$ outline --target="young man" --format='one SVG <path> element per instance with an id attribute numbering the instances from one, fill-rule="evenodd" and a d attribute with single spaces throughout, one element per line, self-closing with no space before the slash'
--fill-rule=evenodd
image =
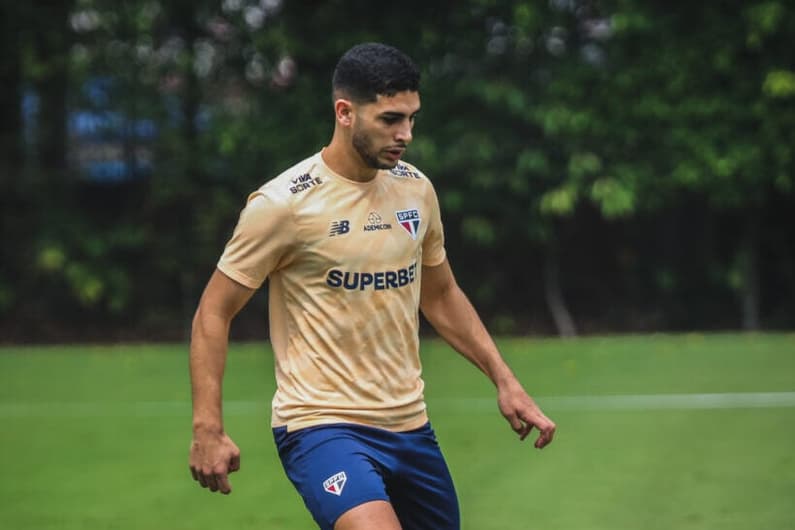
<path id="1" fill-rule="evenodd" d="M 223 429 L 221 408 L 221 389 L 231 321 L 265 279 L 269 279 L 269 313 L 277 386 L 273 400 L 272 427 L 284 469 L 321 529 L 459 529 L 459 511 L 453 484 L 426 415 L 418 349 L 418 309 L 451 346 L 482 370 L 496 386 L 499 409 L 522 440 L 536 427 L 540 433 L 534 445 L 541 449 L 551 441 L 556 428 L 529 397 L 502 358 L 472 305 L 458 286 L 446 258 L 438 203 L 432 184 L 418 169 L 400 161 L 411 139 L 415 117 L 420 110 L 419 73 L 413 62 L 396 48 L 370 42 L 353 47 L 340 58 L 332 79 L 335 128 L 329 146 L 273 179 L 249 196 L 236 228 L 202 296 L 193 323 L 190 360 L 193 401 L 193 439 L 189 458 L 193 478 L 212 491 L 231 492 L 228 475 L 240 468 L 240 451 Z"/>

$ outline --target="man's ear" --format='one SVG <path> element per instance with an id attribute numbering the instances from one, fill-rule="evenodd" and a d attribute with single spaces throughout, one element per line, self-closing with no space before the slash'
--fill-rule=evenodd
<path id="1" fill-rule="evenodd" d="M 354 114 L 353 103 L 349 100 L 343 98 L 335 99 L 334 105 L 335 115 L 337 122 L 346 127 L 350 127 L 352 123 Z"/>

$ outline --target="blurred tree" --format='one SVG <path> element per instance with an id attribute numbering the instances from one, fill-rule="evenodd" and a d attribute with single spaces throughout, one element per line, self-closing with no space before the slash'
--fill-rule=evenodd
<path id="1" fill-rule="evenodd" d="M 13 220 L 17 215 L 19 194 L 15 177 L 21 169 L 23 158 L 23 140 L 21 102 L 21 79 L 22 75 L 21 30 L 18 21 L 24 19 L 18 9 L 9 2 L 1 2 L 0 7 L 0 37 L 4 53 L 0 56 L 0 141 L 0 236 L 3 242 L 13 240 L 17 227 Z M 10 279 L 14 274 L 16 265 L 13 261 L 13 253 L 9 245 L 3 244 L 0 248 L 0 316 L 6 313 L 13 304 L 15 296 L 14 288 Z"/>
<path id="2" fill-rule="evenodd" d="M 677 271 L 658 265 L 658 293 L 677 289 L 680 302 L 693 290 L 705 295 L 709 288 L 697 286 L 718 267 L 718 284 L 740 293 L 743 328 L 754 329 L 760 325 L 760 209 L 779 193 L 792 197 L 792 124 L 790 55 L 785 38 L 794 32 L 792 9 L 779 2 L 743 2 L 741 15 L 718 6 L 682 3 L 659 5 L 630 1 L 596 3 L 575 1 L 491 3 L 471 2 L 469 11 L 486 24 L 480 32 L 464 26 L 444 33 L 467 38 L 446 38 L 444 61 L 456 83 L 454 90 L 440 88 L 443 113 L 458 118 L 437 136 L 451 139 L 433 153 L 440 172 L 456 167 L 464 177 L 448 188 L 448 207 L 473 213 L 460 224 L 476 244 L 489 248 L 505 248 L 513 243 L 540 243 L 545 255 L 543 273 L 547 303 L 560 335 L 574 334 L 574 325 L 565 304 L 560 281 L 562 246 L 571 231 L 584 229 L 580 213 L 589 202 L 608 223 L 671 211 L 684 214 L 683 199 L 693 197 L 712 213 L 738 219 L 740 235 L 731 241 L 734 258 L 728 261 L 708 250 L 718 244 L 720 234 L 705 233 L 705 270 L 691 270 L 701 263 L 688 259 Z M 651 260 L 661 256 L 652 250 Z M 692 217 L 683 223 L 700 222 Z"/>
<path id="3" fill-rule="evenodd" d="M 68 20 L 73 4 L 72 0 L 41 4 L 36 7 L 35 20 L 37 31 L 33 32 L 33 42 L 28 69 L 39 100 L 36 126 L 38 139 L 37 148 L 37 159 L 42 169 L 54 180 L 62 179 L 67 166 L 67 94 L 69 78 L 69 61 L 68 51 L 71 45 L 71 33 L 69 29 Z"/>
<path id="4" fill-rule="evenodd" d="M 789 48 L 795 32 L 795 9 L 784 1 L 758 0 L 725 4 L 650 3 L 637 0 L 462 0 L 455 2 L 410 1 L 377 7 L 363 0 L 313 2 L 269 0 L 132 1 L 83 0 L 57 4 L 2 4 L 4 55 L 0 60 L 5 85 L 0 87 L 3 251 L 0 270 L 0 332 L 55 337 L 62 331 L 184 337 L 200 293 L 249 191 L 324 145 L 331 136 L 330 73 L 339 54 L 357 42 L 379 39 L 412 54 L 423 69 L 423 108 L 408 157 L 430 176 L 438 190 L 447 225 L 448 247 L 459 277 L 496 333 L 554 329 L 565 337 L 582 330 L 687 328 L 736 325 L 730 307 L 736 296 L 744 328 L 763 326 L 767 314 L 790 326 L 795 305 L 795 242 L 792 227 L 795 72 Z M 261 295 L 239 322 L 260 332 L 265 301 Z"/>
<path id="5" fill-rule="evenodd" d="M 744 329 L 760 327 L 760 251 L 763 209 L 777 195 L 792 196 L 795 115 L 792 102 L 790 38 L 795 30 L 795 11 L 784 3 L 772 1 L 743 2 L 730 9 L 725 5 L 686 3 L 659 5 L 630 1 L 611 2 L 610 37 L 606 42 L 605 65 L 589 100 L 568 103 L 591 113 L 601 161 L 593 179 L 585 182 L 568 179 L 585 196 L 597 202 L 606 216 L 630 215 L 638 211 L 675 208 L 687 196 L 702 198 L 705 206 L 714 216 L 727 215 L 737 223 L 736 234 L 728 237 L 733 258 L 721 265 L 723 285 L 738 291 Z M 673 280 L 680 283 L 696 277 L 684 269 Z M 708 247 L 720 241 L 701 241 Z M 707 259 L 717 261 L 719 257 L 711 254 Z"/>
<path id="6" fill-rule="evenodd" d="M 454 17 L 447 18 L 447 26 L 435 36 L 430 26 L 425 31 L 430 49 L 419 55 L 432 57 L 425 91 L 431 101 L 435 144 L 428 140 L 419 145 L 423 161 L 440 181 L 444 206 L 462 226 L 461 245 L 489 252 L 507 274 L 474 272 L 482 279 L 474 295 L 487 304 L 498 300 L 512 313 L 501 315 L 495 325 L 511 332 L 517 324 L 510 314 L 521 314 L 533 300 L 531 293 L 540 291 L 560 336 L 576 335 L 576 327 L 564 295 L 561 260 L 570 254 L 562 243 L 572 229 L 579 182 L 599 167 L 599 159 L 589 150 L 588 115 L 572 111 L 566 104 L 584 101 L 586 92 L 583 80 L 595 66 L 566 54 L 567 48 L 588 39 L 579 26 L 595 15 L 570 3 L 510 2 L 471 2 Z M 513 294 L 507 301 L 500 293 Z"/>
<path id="7" fill-rule="evenodd" d="M 0 86 L 0 160 L 3 164 L 2 172 L 18 170 L 21 164 L 22 156 L 21 87 L 22 68 L 21 45 L 21 28 L 19 23 L 22 14 L 8 2 L 3 2 L 0 6 L 0 38 L 4 52 L 0 58 L 0 78 L 3 82 Z M 3 179 L 3 183 L 7 185 L 7 179 Z"/>

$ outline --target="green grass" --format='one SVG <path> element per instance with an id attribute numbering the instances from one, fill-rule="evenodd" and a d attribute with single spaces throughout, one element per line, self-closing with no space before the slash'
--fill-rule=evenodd
<path id="1" fill-rule="evenodd" d="M 426 340 L 423 352 L 430 414 L 457 485 L 465 530 L 542 529 L 546 530 L 795 529 L 795 407 L 791 405 L 750 408 L 603 408 L 598 398 L 566 401 L 565 396 L 783 392 L 795 392 L 795 334 L 601 337 L 567 341 L 514 339 L 499 341 L 504 354 L 532 394 L 560 427 L 554 444 L 541 452 L 517 440 L 495 409 L 492 385 L 471 366 L 441 343 Z M 0 524 L 7 529 L 307 529 L 314 525 L 280 467 L 269 429 L 269 402 L 274 388 L 270 350 L 263 345 L 245 344 L 231 348 L 225 387 L 227 430 L 243 451 L 241 472 L 232 476 L 233 492 L 228 498 L 200 489 L 190 478 L 187 463 L 190 426 L 187 350 L 185 345 L 0 347 Z"/>

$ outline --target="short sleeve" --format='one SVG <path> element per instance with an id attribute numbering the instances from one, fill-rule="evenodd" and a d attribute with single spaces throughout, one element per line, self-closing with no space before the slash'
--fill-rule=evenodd
<path id="1" fill-rule="evenodd" d="M 257 289 L 273 271 L 278 269 L 287 258 L 294 239 L 295 229 L 289 205 L 263 191 L 257 191 L 250 196 L 247 204 L 241 212 L 238 222 L 231 238 L 228 242 L 217 265 L 218 269 L 232 279 L 251 289 Z"/>
<path id="2" fill-rule="evenodd" d="M 433 186 L 429 184 L 429 224 L 422 245 L 422 265 L 431 267 L 436 266 L 442 263 L 446 257 L 446 253 L 444 245 L 444 234 L 438 199 Z"/>

